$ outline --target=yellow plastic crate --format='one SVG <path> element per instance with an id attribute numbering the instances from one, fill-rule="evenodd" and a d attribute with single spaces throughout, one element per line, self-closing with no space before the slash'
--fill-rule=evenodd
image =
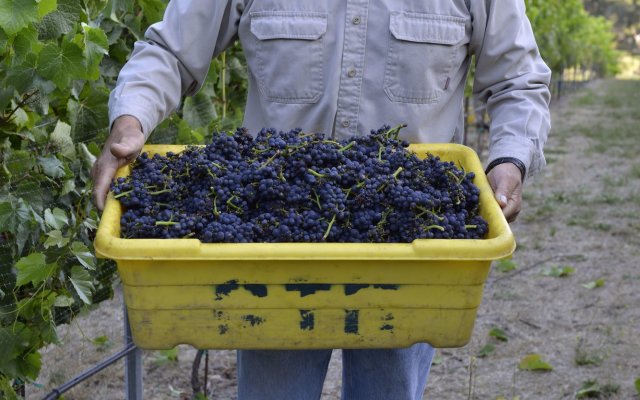
<path id="1" fill-rule="evenodd" d="M 476 153 L 468 147 L 452 144 L 411 145 L 411 150 L 422 156 L 432 153 L 476 173 L 475 183 L 480 189 L 480 213 L 490 223 L 487 238 L 481 240 L 459 239 L 427 239 L 406 243 L 249 243 L 245 244 L 203 243 L 196 239 L 120 239 L 120 203 L 109 195 L 95 241 L 97 256 L 115 259 L 124 287 L 124 294 L 134 341 L 139 347 L 147 349 L 167 349 L 181 343 L 204 349 L 287 349 L 404 347 L 419 342 L 426 342 L 437 347 L 461 347 L 469 342 L 491 261 L 509 256 L 515 249 L 514 237 L 494 197 Z M 184 146 L 147 145 L 144 150 L 152 154 L 182 151 Z M 119 171 L 119 176 L 127 175 L 130 170 L 126 167 Z"/>

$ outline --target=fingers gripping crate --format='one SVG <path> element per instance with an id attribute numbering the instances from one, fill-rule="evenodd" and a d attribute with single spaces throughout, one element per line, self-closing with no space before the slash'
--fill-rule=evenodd
<path id="1" fill-rule="evenodd" d="M 125 299 L 134 341 L 139 347 L 149 349 L 167 349 L 179 344 L 190 344 L 197 348 L 238 349 L 392 348 L 425 342 L 437 347 L 460 347 L 469 342 L 491 261 L 509 256 L 516 246 L 513 235 L 493 195 L 476 153 L 465 146 L 450 144 L 411 145 L 410 150 L 422 156 L 431 153 L 476 173 L 475 183 L 480 189 L 480 213 L 488 221 L 489 231 L 485 239 L 423 239 L 408 243 L 203 243 L 195 239 L 120 239 L 120 203 L 109 195 L 95 241 L 98 256 L 115 259 L 123 283 Z M 179 152 L 184 146 L 145 146 L 149 153 Z M 119 175 L 127 175 L 125 167 Z"/>

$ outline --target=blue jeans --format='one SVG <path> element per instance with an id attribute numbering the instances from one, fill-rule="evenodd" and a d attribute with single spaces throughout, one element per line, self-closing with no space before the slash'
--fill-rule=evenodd
<path id="1" fill-rule="evenodd" d="M 422 400 L 434 352 L 433 348 L 426 344 L 417 344 L 403 349 L 377 349 L 343 350 L 342 400 Z M 238 355 L 238 400 L 320 400 L 323 385 L 331 355 L 331 350 L 239 350 Z"/>

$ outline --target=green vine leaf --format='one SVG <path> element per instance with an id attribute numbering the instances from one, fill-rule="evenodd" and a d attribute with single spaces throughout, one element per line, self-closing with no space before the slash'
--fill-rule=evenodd
<path id="1" fill-rule="evenodd" d="M 70 97 L 67 104 L 68 116 L 71 123 L 72 133 L 72 138 L 82 142 L 88 133 L 94 133 L 108 125 L 108 105 L 109 92 L 106 88 L 102 87 L 87 86 L 82 92 L 78 101 Z"/>
<path id="2" fill-rule="evenodd" d="M 0 26 L 9 36 L 13 36 L 22 29 L 35 22 L 38 20 L 38 6 L 36 0 L 0 0 Z"/>
<path id="3" fill-rule="evenodd" d="M 85 244 L 79 241 L 74 241 L 71 246 L 71 251 L 75 256 L 78 261 L 86 268 L 90 270 L 95 270 L 96 266 L 96 260 L 93 254 Z"/>
<path id="4" fill-rule="evenodd" d="M 75 302 L 75 301 L 72 297 L 64 295 L 58 295 L 56 297 L 53 305 L 56 307 L 68 307 L 72 306 Z"/>
<path id="5" fill-rule="evenodd" d="M 72 267 L 70 280 L 76 291 L 78 295 L 83 302 L 87 304 L 92 304 L 92 292 L 94 289 L 93 279 L 87 270 L 78 265 Z"/>
<path id="6" fill-rule="evenodd" d="M 553 370 L 552 366 L 546 362 L 542 360 L 541 356 L 538 354 L 529 354 L 522 359 L 517 367 L 522 370 L 535 371 L 547 372 Z"/>
<path id="7" fill-rule="evenodd" d="M 84 58 L 82 49 L 74 43 L 63 42 L 62 47 L 60 47 L 55 43 L 50 42 L 44 46 L 39 54 L 38 61 L 38 70 L 42 76 L 52 81 L 60 88 L 68 88 L 71 80 L 85 77 Z"/>
<path id="8" fill-rule="evenodd" d="M 92 27 L 82 22 L 84 52 L 84 56 L 87 61 L 88 69 L 89 70 L 87 74 L 89 79 L 98 79 L 100 76 L 100 72 L 99 65 L 103 57 L 108 54 L 109 46 L 107 37 L 105 33 L 102 29 Z"/>
<path id="9" fill-rule="evenodd" d="M 16 64 L 24 62 L 29 54 L 39 51 L 38 32 L 34 27 L 30 26 L 20 31 L 20 33 L 14 38 L 13 43 L 13 47 L 15 56 L 11 62 Z"/>
<path id="10" fill-rule="evenodd" d="M 50 141 L 58 148 L 60 153 L 64 156 L 71 160 L 75 159 L 76 155 L 74 143 L 71 137 L 71 126 L 66 123 L 62 121 L 58 121 L 53 131 L 50 136 Z"/>
<path id="11" fill-rule="evenodd" d="M 59 230 L 66 226 L 69 223 L 67 215 L 65 211 L 57 207 L 52 210 L 50 209 L 46 209 L 44 215 L 45 221 L 47 225 L 55 229 Z"/>
<path id="12" fill-rule="evenodd" d="M 57 0 L 39 0 L 38 5 L 38 13 L 40 17 L 42 17 L 51 12 L 55 11 L 57 7 Z"/>
<path id="13" fill-rule="evenodd" d="M 39 352 L 30 352 L 25 356 L 17 359 L 18 363 L 19 373 L 23 376 L 28 378 L 32 380 L 36 380 L 39 374 L 41 367 L 41 356 Z"/>
<path id="14" fill-rule="evenodd" d="M 38 161 L 39 165 L 43 168 L 43 172 L 48 176 L 54 178 L 61 178 L 65 176 L 65 171 L 63 163 L 55 156 L 51 156 L 49 157 L 38 157 Z"/>
<path id="15" fill-rule="evenodd" d="M 47 238 L 43 245 L 46 249 L 47 248 L 54 246 L 61 248 L 67 245 L 70 240 L 70 238 L 63 236 L 60 230 L 56 229 L 46 233 Z"/>
<path id="16" fill-rule="evenodd" d="M 7 201 L 3 201 L 5 202 L 0 202 L 0 232 L 8 232 L 14 234 L 18 225 L 18 218 L 17 213 L 11 203 Z"/>
<path id="17" fill-rule="evenodd" d="M 44 281 L 49 278 L 57 267 L 56 263 L 48 264 L 47 265 L 45 255 L 41 253 L 34 253 L 22 258 L 16 263 L 17 275 L 16 286 L 22 286 L 31 282 L 34 286 Z"/>
<path id="18" fill-rule="evenodd" d="M 490 336 L 495 338 L 498 340 L 506 342 L 508 341 L 508 337 L 505 331 L 499 328 L 495 327 L 490 330 L 489 335 Z"/>
<path id="19" fill-rule="evenodd" d="M 0 375 L 0 393 L 3 393 L 4 396 L 6 396 L 6 400 L 19 400 L 18 396 L 17 395 L 13 389 L 11 385 L 10 378 Z"/>
<path id="20" fill-rule="evenodd" d="M 75 24 L 79 21 L 82 5 L 73 0 L 59 0 L 56 5 L 56 9 L 44 16 L 38 24 L 38 29 L 40 40 L 46 41 L 56 39 L 73 31 Z"/>

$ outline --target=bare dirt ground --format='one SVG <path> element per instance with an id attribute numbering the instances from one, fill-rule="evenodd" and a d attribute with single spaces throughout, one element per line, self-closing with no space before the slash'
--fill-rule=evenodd
<path id="1" fill-rule="evenodd" d="M 527 182 L 523 210 L 517 222 L 511 225 L 519 245 L 510 263 L 496 263 L 487 282 L 472 339 L 464 348 L 438 350 L 424 399 L 451 400 L 465 399 L 520 400 L 594 398 L 627 400 L 640 398 L 634 383 L 640 376 L 640 173 L 640 81 L 607 80 L 594 82 L 582 90 L 553 104 L 553 129 L 546 148 L 548 167 L 541 175 Z M 60 331 L 62 345 L 44 350 L 42 371 L 38 384 L 27 386 L 27 399 L 40 399 L 46 393 L 122 347 L 122 301 L 121 294 Z M 144 396 L 148 399 L 191 399 L 191 368 L 196 351 L 188 346 L 179 346 L 176 353 L 144 351 Z M 119 362 L 65 394 L 65 399 L 124 399 L 123 363 Z M 231 351 L 210 351 L 207 389 L 210 399 L 235 399 L 235 353 Z M 330 366 L 321 400 L 340 399 L 340 353 L 335 351 Z M 521 361 L 529 354 L 537 354 L 551 371 L 534 371 L 518 368 Z"/>

